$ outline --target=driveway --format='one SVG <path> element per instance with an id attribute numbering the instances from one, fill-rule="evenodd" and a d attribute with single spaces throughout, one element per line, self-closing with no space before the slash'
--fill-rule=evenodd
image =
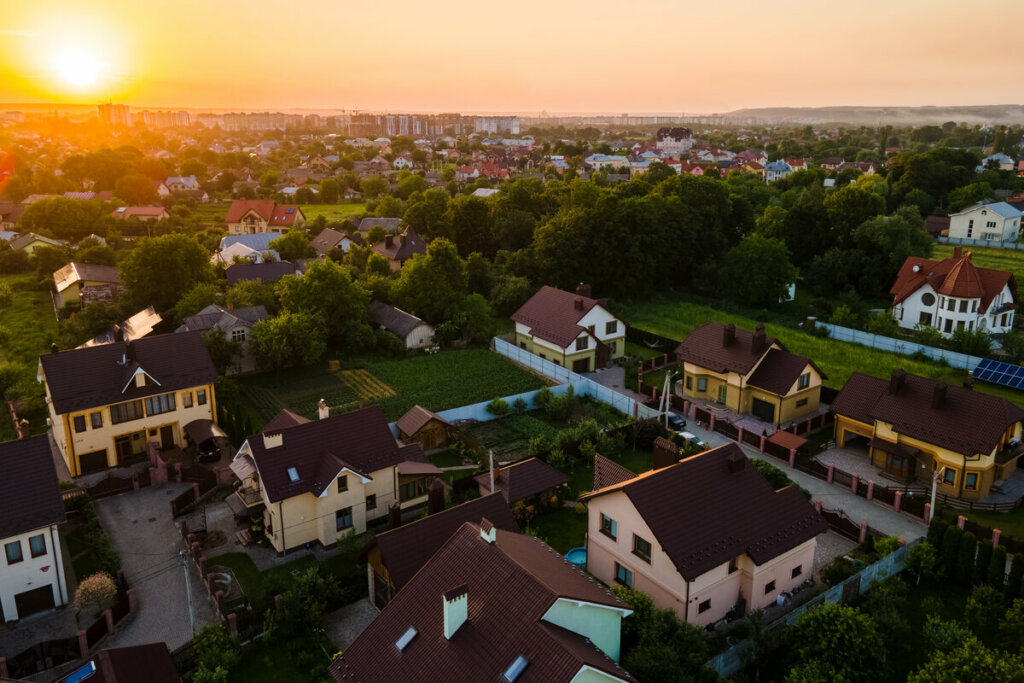
<path id="1" fill-rule="evenodd" d="M 181 552 L 186 548 L 170 513 L 170 501 L 192 484 L 172 484 L 146 488 L 97 501 L 96 508 L 101 522 L 122 559 L 124 573 L 137 598 L 138 612 L 104 642 L 104 647 L 121 647 L 156 642 L 166 642 L 171 651 L 191 640 L 193 633 L 206 623 L 216 621 L 215 613 L 197 571 Z"/>

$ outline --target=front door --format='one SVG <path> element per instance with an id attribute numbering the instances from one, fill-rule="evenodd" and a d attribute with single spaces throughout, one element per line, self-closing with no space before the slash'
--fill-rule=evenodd
<path id="1" fill-rule="evenodd" d="M 718 387 L 718 402 L 724 404 L 726 403 L 727 397 L 727 386 L 723 384 Z"/>
<path id="2" fill-rule="evenodd" d="M 117 459 L 119 464 L 123 464 L 127 463 L 131 460 L 133 455 L 132 448 L 132 436 L 123 436 L 115 438 L 115 447 Z"/>
<path id="3" fill-rule="evenodd" d="M 55 601 L 52 586 L 48 585 L 15 595 L 15 602 L 18 618 L 22 619 L 36 613 L 55 607 Z"/>
<path id="4" fill-rule="evenodd" d="M 583 358 L 573 362 L 572 371 L 578 373 L 586 373 L 590 371 L 589 360 L 588 358 Z"/>
<path id="5" fill-rule="evenodd" d="M 897 476 L 902 479 L 908 479 L 910 476 L 910 468 L 912 461 L 906 458 L 889 453 L 886 453 L 886 464 L 885 471 L 890 474 Z"/>
<path id="6" fill-rule="evenodd" d="M 760 420 L 764 422 L 773 423 L 775 422 L 775 406 L 768 402 L 754 398 L 752 402 L 752 414 Z"/>
<path id="7" fill-rule="evenodd" d="M 174 438 L 174 431 L 172 425 L 168 425 L 160 428 L 160 437 L 161 449 L 165 450 L 170 449 L 175 447 Z"/>

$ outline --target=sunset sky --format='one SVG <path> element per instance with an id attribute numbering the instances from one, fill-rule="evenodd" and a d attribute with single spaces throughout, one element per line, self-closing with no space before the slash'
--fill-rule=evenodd
<path id="1" fill-rule="evenodd" d="M 1024 56 L 1013 46 L 1021 0 L 862 0 L 856 3 L 798 0 L 708 2 L 687 0 L 528 0 L 501 3 L 458 0 L 302 0 L 178 0 L 169 4 L 135 0 L 10 0 L 0 17 L 0 102 L 128 103 L 135 107 L 191 107 L 251 109 L 323 108 L 403 111 L 679 113 L 722 112 L 744 107 L 856 105 L 959 105 L 1019 103 L 1023 99 L 1018 83 Z"/>

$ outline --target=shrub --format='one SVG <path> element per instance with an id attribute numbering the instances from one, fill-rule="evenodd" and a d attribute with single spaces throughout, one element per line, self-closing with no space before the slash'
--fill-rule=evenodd
<path id="1" fill-rule="evenodd" d="M 84 579 L 79 584 L 74 597 L 74 605 L 77 610 L 83 611 L 92 606 L 98 612 L 103 605 L 113 599 L 117 594 L 117 586 L 111 575 L 105 572 L 99 572 Z"/>
<path id="2" fill-rule="evenodd" d="M 547 464 L 556 469 L 564 471 L 569 467 L 569 458 L 561 448 L 556 448 L 551 450 L 547 458 Z"/>
<path id="3" fill-rule="evenodd" d="M 942 575 L 949 578 L 953 578 L 955 574 L 959 547 L 963 531 L 954 525 L 948 528 L 943 536 L 942 543 L 939 549 L 939 570 Z"/>
<path id="4" fill-rule="evenodd" d="M 938 560 L 938 558 L 935 546 L 927 541 L 923 541 L 910 549 L 907 556 L 907 569 L 917 575 L 918 583 L 922 577 L 929 577 L 934 573 Z"/>
<path id="5" fill-rule="evenodd" d="M 840 556 L 835 558 L 832 562 L 821 570 L 820 574 L 822 581 L 831 586 L 839 584 L 857 572 L 857 564 L 845 556 Z"/>
<path id="6" fill-rule="evenodd" d="M 973 589 L 965 605 L 964 620 L 970 628 L 976 635 L 984 640 L 988 640 L 995 632 L 1004 615 L 1005 610 L 1003 605 L 1001 592 L 988 585 L 979 585 Z"/>
<path id="7" fill-rule="evenodd" d="M 554 396 L 549 387 L 543 387 L 534 394 L 533 402 L 535 407 L 539 409 L 545 409 L 548 404 L 553 397 Z"/>
<path id="8" fill-rule="evenodd" d="M 521 414 L 525 413 L 528 407 L 526 401 L 521 397 L 517 397 L 513 403 L 512 409 L 515 414 Z"/>
<path id="9" fill-rule="evenodd" d="M 980 543 L 978 547 L 972 579 L 972 583 L 976 585 L 983 584 L 986 580 L 993 553 L 993 546 L 991 540 L 987 540 Z"/>
<path id="10" fill-rule="evenodd" d="M 551 443 L 547 436 L 543 434 L 539 434 L 530 438 L 528 444 L 528 455 L 532 457 L 542 456 L 548 453 L 552 447 Z"/>
<path id="11" fill-rule="evenodd" d="M 902 546 L 902 543 L 898 537 L 891 536 L 882 538 L 875 543 L 875 552 L 878 559 L 888 556 Z"/>
<path id="12" fill-rule="evenodd" d="M 977 537 L 971 532 L 965 532 L 962 537 L 959 546 L 957 563 L 954 578 L 959 581 L 966 583 L 970 582 L 973 576 L 974 564 L 977 548 Z"/>
<path id="13" fill-rule="evenodd" d="M 488 412 L 494 415 L 499 416 L 506 415 L 509 411 L 509 406 L 507 402 L 500 398 L 496 398 L 487 404 L 486 408 Z"/>
<path id="14" fill-rule="evenodd" d="M 954 620 L 944 620 L 936 616 L 929 615 L 922 630 L 923 639 L 929 644 L 931 650 L 937 650 L 945 652 L 954 650 L 973 635 L 969 629 L 959 622 Z"/>
<path id="15" fill-rule="evenodd" d="M 777 490 L 787 486 L 792 482 L 789 478 L 781 469 L 766 461 L 758 459 L 752 458 L 751 461 L 754 466 L 768 482 L 773 488 Z M 673 436 L 679 436 L 673 433 Z"/>
<path id="16" fill-rule="evenodd" d="M 929 525 L 926 537 L 926 541 L 937 549 L 940 545 L 946 530 L 949 526 L 948 522 L 936 515 L 932 519 Z"/>
<path id="17" fill-rule="evenodd" d="M 1014 554 L 1009 575 L 1004 593 L 1005 598 L 1011 602 L 1015 599 L 1021 596 L 1020 590 L 1022 581 L 1024 578 L 1024 553 L 1019 552 Z"/>
<path id="18" fill-rule="evenodd" d="M 1003 591 L 1006 578 L 1006 567 L 1007 551 L 1005 546 L 996 546 L 993 551 L 987 574 L 987 583 L 995 589 L 1001 592 Z"/>

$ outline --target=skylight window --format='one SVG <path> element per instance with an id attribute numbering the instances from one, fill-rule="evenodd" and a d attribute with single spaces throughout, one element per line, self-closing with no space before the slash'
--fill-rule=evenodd
<path id="1" fill-rule="evenodd" d="M 505 671 L 503 674 L 504 679 L 510 683 L 516 681 L 517 679 L 529 664 L 528 660 L 524 656 L 520 655 L 514 661 Z"/>
<path id="2" fill-rule="evenodd" d="M 294 467 L 288 467 L 287 472 L 289 479 L 292 483 L 298 482 L 300 478 L 296 468 Z"/>
<path id="3" fill-rule="evenodd" d="M 414 638 L 419 634 L 415 627 L 410 626 L 396 642 L 396 647 L 402 652 Z"/>

